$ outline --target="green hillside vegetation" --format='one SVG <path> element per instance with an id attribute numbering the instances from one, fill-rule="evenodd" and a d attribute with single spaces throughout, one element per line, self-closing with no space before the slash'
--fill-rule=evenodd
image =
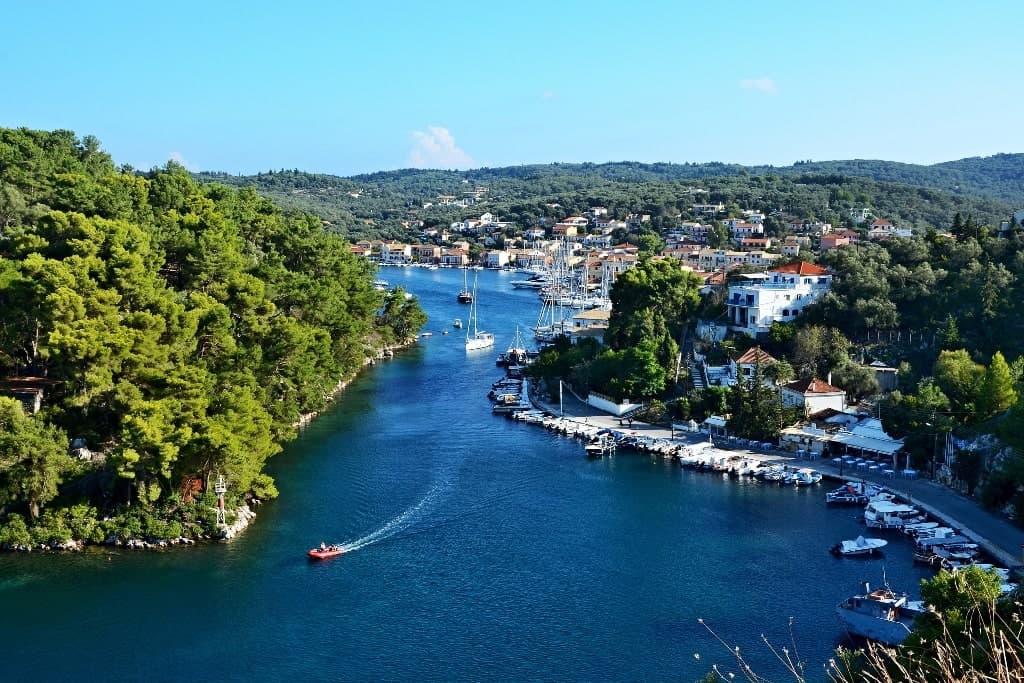
<path id="1" fill-rule="evenodd" d="M 648 213 L 665 229 L 679 217 L 688 218 L 692 203 L 721 202 L 738 207 L 817 218 L 838 225 L 845 224 L 848 210 L 870 207 L 875 214 L 921 231 L 946 225 L 954 213 L 970 214 L 980 223 L 997 225 L 1014 207 L 1024 206 L 1024 155 L 1001 155 L 980 160 L 963 160 L 940 166 L 918 166 L 877 161 L 809 162 L 787 167 L 747 167 L 725 164 L 643 164 L 631 162 L 600 164 L 550 164 L 465 171 L 403 170 L 348 177 L 284 170 L 245 177 L 206 172 L 198 177 L 242 187 L 251 187 L 284 205 L 318 214 L 349 238 L 410 238 L 402 222 L 419 218 L 431 225 L 440 225 L 487 210 L 526 228 L 542 217 L 577 214 L 596 204 L 608 207 L 612 216 L 622 219 L 629 212 Z M 458 195 L 477 187 L 487 187 L 483 205 L 466 208 L 437 206 L 437 195 Z"/>
<path id="2" fill-rule="evenodd" d="M 214 501 L 207 488 L 211 477 L 225 476 L 229 487 L 229 508 L 247 497 L 270 498 L 277 493 L 263 466 L 293 434 L 300 416 L 324 408 L 341 380 L 351 376 L 383 348 L 408 343 L 426 319 L 416 303 L 400 291 L 376 292 L 371 264 L 350 254 L 347 244 L 312 215 L 282 210 L 252 190 L 198 183 L 174 163 L 143 175 L 115 167 L 94 138 L 77 139 L 72 132 L 0 129 L 0 348 L 0 378 L 35 376 L 46 391 L 40 413 L 30 416 L 12 399 L 0 398 L 0 544 L 21 545 L 78 540 L 207 534 Z M 69 440 L 92 451 L 91 460 L 69 456 Z"/>

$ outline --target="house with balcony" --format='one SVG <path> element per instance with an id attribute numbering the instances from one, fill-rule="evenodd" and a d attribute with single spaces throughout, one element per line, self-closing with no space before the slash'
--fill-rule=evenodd
<path id="1" fill-rule="evenodd" d="M 422 244 L 412 246 L 412 252 L 416 262 L 426 264 L 435 264 L 439 261 L 442 251 L 441 247 L 436 245 Z"/>
<path id="2" fill-rule="evenodd" d="M 407 244 L 392 242 L 381 244 L 381 251 L 380 262 L 383 264 L 408 264 L 412 262 L 412 247 Z"/>
<path id="3" fill-rule="evenodd" d="M 729 287 L 726 301 L 728 325 L 731 330 L 753 337 L 767 333 L 774 322 L 788 322 L 794 320 L 804 308 L 814 302 L 830 289 L 833 277 L 826 269 L 816 265 L 801 261 L 772 269 L 761 282 L 745 282 Z"/>

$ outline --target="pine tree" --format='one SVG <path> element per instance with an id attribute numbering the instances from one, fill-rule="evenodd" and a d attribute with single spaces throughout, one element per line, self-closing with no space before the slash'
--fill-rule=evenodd
<path id="1" fill-rule="evenodd" d="M 978 397 L 978 411 L 981 418 L 989 417 L 1007 409 L 1017 402 L 1017 394 L 1014 388 L 1012 373 L 1001 352 L 997 351 L 985 371 Z"/>

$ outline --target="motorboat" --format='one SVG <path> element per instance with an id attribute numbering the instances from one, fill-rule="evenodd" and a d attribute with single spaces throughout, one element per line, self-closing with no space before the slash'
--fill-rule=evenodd
<path id="1" fill-rule="evenodd" d="M 843 556 L 869 556 L 879 552 L 882 547 L 886 546 L 888 542 L 883 539 L 859 537 L 854 540 L 844 540 L 832 547 L 830 550 L 833 554 Z"/>
<path id="2" fill-rule="evenodd" d="M 798 486 L 805 485 L 812 485 L 818 483 L 822 480 L 822 474 L 815 470 L 808 468 L 801 468 L 796 471 L 793 476 L 793 483 Z"/>
<path id="3" fill-rule="evenodd" d="M 850 634 L 891 645 L 900 645 L 911 632 L 916 618 L 928 611 L 920 601 L 910 601 L 906 593 L 896 593 L 887 587 L 871 591 L 869 585 L 864 583 L 864 593 L 849 597 L 838 605 L 836 609 L 838 616 Z"/>
<path id="4" fill-rule="evenodd" d="M 862 505 L 868 503 L 870 499 L 885 489 L 867 482 L 846 482 L 844 485 L 830 492 L 826 493 L 826 503 L 831 504 Z"/>
<path id="5" fill-rule="evenodd" d="M 915 507 L 886 500 L 870 502 L 865 509 L 864 514 L 865 522 L 869 528 L 896 529 L 902 528 L 906 524 L 913 524 L 926 521 L 925 516 Z"/>
<path id="6" fill-rule="evenodd" d="M 613 454 L 617 446 L 615 439 L 612 434 L 608 433 L 596 435 L 585 447 L 585 452 L 588 457 L 600 457 Z"/>
<path id="7" fill-rule="evenodd" d="M 453 322 L 453 327 L 457 329 L 461 329 L 463 326 L 462 320 L 459 318 L 455 318 Z"/>
<path id="8" fill-rule="evenodd" d="M 347 551 L 343 546 L 335 544 L 329 545 L 321 544 L 319 547 L 310 549 L 308 552 L 308 556 L 312 559 L 322 560 L 332 558 L 343 554 Z"/>

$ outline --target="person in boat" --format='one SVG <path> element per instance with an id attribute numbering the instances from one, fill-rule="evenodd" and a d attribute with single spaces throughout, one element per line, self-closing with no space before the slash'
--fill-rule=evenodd
<path id="1" fill-rule="evenodd" d="M 323 541 L 320 544 L 320 550 L 322 551 L 328 549 Z"/>

